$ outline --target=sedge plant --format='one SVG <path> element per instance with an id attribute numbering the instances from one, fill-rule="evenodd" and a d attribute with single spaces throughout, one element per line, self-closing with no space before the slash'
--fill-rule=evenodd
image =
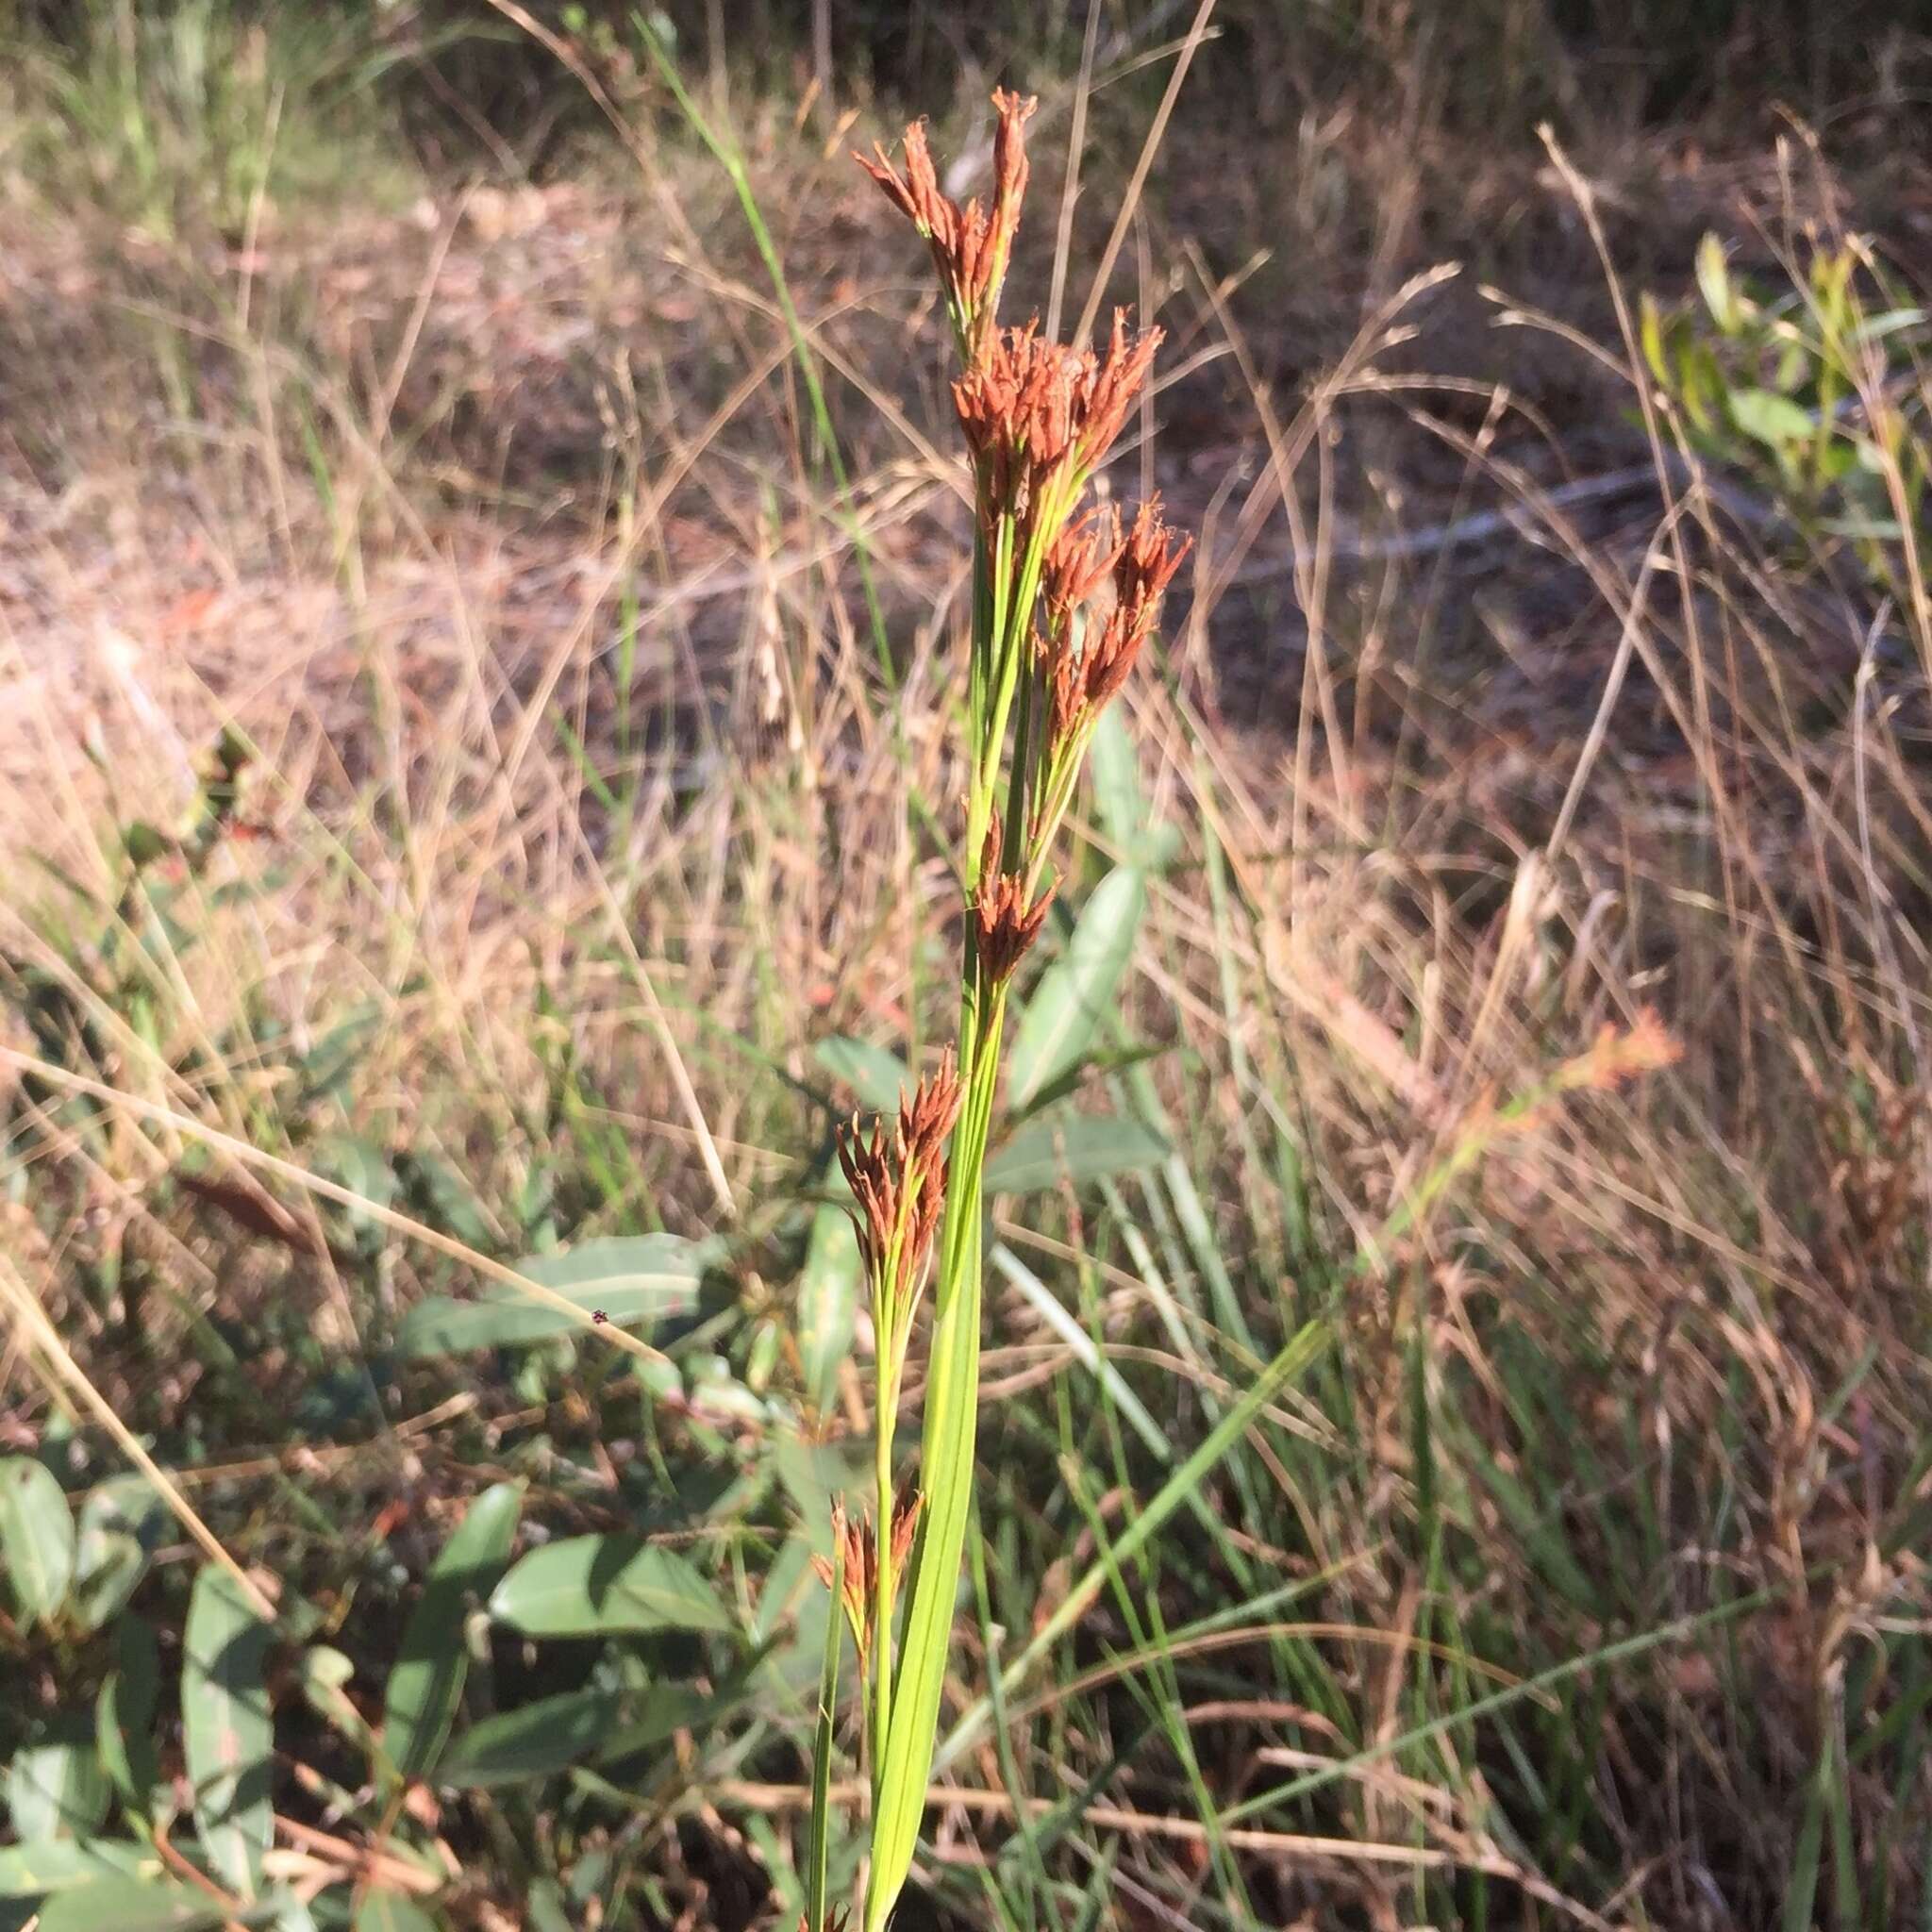
<path id="1" fill-rule="evenodd" d="M 930 1773 L 974 1478 L 983 1269 L 983 1171 L 996 1104 L 1004 1021 L 1014 973 L 1039 934 L 1058 885 L 1051 858 L 1101 711 L 1118 693 L 1155 629 L 1161 598 L 1188 549 L 1151 500 L 1127 523 L 1109 503 L 1088 503 L 1090 489 L 1147 379 L 1161 331 L 1134 332 L 1119 312 L 1103 349 L 1051 341 L 1036 324 L 1002 328 L 997 313 L 1028 180 L 1024 130 L 1036 102 L 997 92 L 992 205 L 958 205 L 941 191 L 921 124 L 907 128 L 899 165 L 880 147 L 859 161 L 928 245 L 941 286 L 960 370 L 951 389 L 974 475 L 974 560 L 965 719 L 967 784 L 959 860 L 965 912 L 958 1036 L 890 1122 L 847 1123 L 839 1140 L 869 1286 L 874 1346 L 876 1527 L 837 1517 L 834 1559 L 823 1565 L 859 1653 L 862 1745 L 872 1790 L 863 1932 L 883 1932 L 910 1870 Z M 841 1918 L 825 1903 L 825 1823 L 839 1618 L 834 1618 L 819 1737 L 806 1932 L 825 1932 Z M 894 1466 L 896 1425 L 916 1314 L 928 1295 L 932 1307 L 917 1481 L 904 1482 Z"/>

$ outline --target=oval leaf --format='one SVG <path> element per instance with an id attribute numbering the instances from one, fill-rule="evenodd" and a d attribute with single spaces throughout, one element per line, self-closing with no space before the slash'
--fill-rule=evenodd
<path id="1" fill-rule="evenodd" d="M 132 1616 L 121 1618 L 114 1630 L 116 1667 L 105 1679 L 96 1704 L 96 1744 L 104 1767 L 126 1806 L 146 1816 L 151 1793 L 159 1773 L 152 1731 L 159 1692 L 158 1647 L 152 1628 Z"/>
<path id="2" fill-rule="evenodd" d="M 43 1465 L 26 1457 L 0 1459 L 0 1557 L 22 1621 L 29 1623 L 49 1621 L 65 1602 L 74 1574 L 75 1528 L 67 1500 L 58 1481 Z"/>
<path id="3" fill-rule="evenodd" d="M 812 1051 L 821 1067 L 836 1080 L 851 1090 L 866 1108 L 888 1112 L 897 1108 L 902 1089 L 910 1087 L 905 1061 L 888 1049 L 847 1036 L 834 1036 L 819 1042 Z"/>
<path id="4" fill-rule="evenodd" d="M 1015 1111 L 1024 1110 L 1043 1091 L 1075 1069 L 1104 1018 L 1113 1009 L 1122 978 L 1130 958 L 1146 900 L 1145 881 L 1137 868 L 1122 867 L 1108 874 L 1091 895 L 1062 955 L 1044 973 L 1027 1001 L 1015 1038 L 1009 1068 L 1009 1104 Z"/>
<path id="5" fill-rule="evenodd" d="M 570 1539 L 530 1551 L 510 1570 L 491 1597 L 491 1614 L 530 1637 L 561 1637 L 681 1628 L 729 1633 L 737 1623 L 708 1581 L 682 1556 L 623 1535 L 594 1535 Z"/>
<path id="6" fill-rule="evenodd" d="M 483 1788 L 548 1776 L 592 1752 L 614 1730 L 622 1708 L 618 1696 L 610 1691 L 586 1690 L 556 1695 L 483 1720 L 458 1738 L 439 1770 L 438 1782 L 472 1788 Z"/>
<path id="7" fill-rule="evenodd" d="M 1123 1118 L 1073 1115 L 1041 1120 L 1019 1134 L 986 1163 L 984 1184 L 986 1193 L 1039 1191 L 1058 1185 L 1064 1179 L 1077 1184 L 1158 1165 L 1171 1151 L 1163 1138 L 1139 1122 Z"/>
<path id="8" fill-rule="evenodd" d="M 403 1893 L 392 1891 L 371 1891 L 366 1895 L 355 1920 L 355 1932 L 438 1932 L 438 1923 L 417 1903 Z"/>
<path id="9" fill-rule="evenodd" d="M 847 1211 L 835 1203 L 825 1203 L 815 1210 L 804 1263 L 798 1280 L 797 1334 L 808 1395 L 816 1407 L 825 1409 L 836 1392 L 838 1367 L 851 1350 L 860 1290 L 861 1264 L 855 1230 Z"/>
<path id="10" fill-rule="evenodd" d="M 99 1486 L 85 1499 L 79 1514 L 73 1589 L 76 1608 L 86 1628 L 102 1629 L 125 1606 L 145 1571 L 151 1555 L 162 1541 L 169 1519 L 164 1503 L 144 1476 L 128 1474 Z"/>
<path id="11" fill-rule="evenodd" d="M 158 1860 L 146 1848 L 131 1840 L 93 1840 L 85 1844 L 63 1839 L 38 1839 L 0 1849 L 0 1899 L 34 1898 L 122 1875 L 133 1876 L 144 1870 L 158 1874 Z"/>
<path id="12" fill-rule="evenodd" d="M 25 1840 L 84 1838 L 95 1831 L 105 1818 L 111 1793 L 94 1744 L 92 1726 L 63 1718 L 16 1751 L 8 1769 L 5 1786 L 6 1802 L 14 1830 Z"/>
<path id="13" fill-rule="evenodd" d="M 567 1298 L 588 1316 L 600 1309 L 614 1324 L 633 1328 L 695 1309 L 705 1257 L 703 1245 L 675 1236 L 653 1235 L 592 1239 L 564 1252 L 530 1257 L 516 1264 L 521 1273 Z M 411 1307 L 399 1327 L 397 1347 L 406 1357 L 423 1357 L 490 1347 L 525 1344 L 569 1333 L 580 1325 L 563 1311 L 531 1299 L 509 1283 L 493 1283 L 474 1301 L 433 1296 Z"/>
<path id="14" fill-rule="evenodd" d="M 1737 429 L 1774 449 L 1810 440 L 1816 426 L 1807 411 L 1790 398 L 1761 388 L 1741 388 L 1732 391 L 1728 400 L 1730 413 Z"/>
<path id="15" fill-rule="evenodd" d="M 40 1918 L 41 1932 L 204 1932 L 204 1928 L 219 1928 L 228 1922 L 229 1914 L 205 1892 L 175 1884 L 151 1882 L 131 1878 L 109 1878 L 74 1888 L 51 1899 Z"/>
<path id="16" fill-rule="evenodd" d="M 464 1624 L 473 1606 L 485 1602 L 500 1579 L 509 1557 L 521 1508 L 522 1487 L 507 1482 L 492 1487 L 475 1499 L 440 1554 L 408 1624 L 386 1690 L 383 1745 L 399 1773 L 408 1779 L 423 1778 L 433 1768 L 453 1725 L 469 1666 Z"/>
<path id="17" fill-rule="evenodd" d="M 263 1673 L 272 1633 L 224 1570 L 209 1566 L 197 1574 L 184 1631 L 182 1706 L 186 1762 L 203 1849 L 222 1882 L 246 1899 L 256 1896 L 263 1857 L 272 1841 L 271 1765 L 273 1721 Z"/>

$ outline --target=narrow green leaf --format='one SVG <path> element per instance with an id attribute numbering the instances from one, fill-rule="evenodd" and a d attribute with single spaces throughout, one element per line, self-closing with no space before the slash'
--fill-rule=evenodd
<path id="1" fill-rule="evenodd" d="M 1822 1860 L 1829 1769 L 1827 1759 L 1822 1756 L 1806 1786 L 1806 1803 L 1797 1836 L 1792 1847 L 1791 1861 L 1786 1883 L 1784 1907 L 1780 1921 L 1782 1932 L 1804 1932 L 1818 1923 L 1814 1910 Z"/>
<path id="2" fill-rule="evenodd" d="M 880 1751 L 863 1932 L 883 1932 L 910 1868 L 924 1809 L 941 1695 L 951 1647 L 966 1520 L 970 1509 L 974 1459 L 983 1276 L 979 1218 L 976 1209 L 965 1239 L 964 1258 L 950 1298 L 941 1296 L 936 1307 L 930 1345 L 920 1465 L 924 1500 L 908 1575 L 907 1600 L 888 1736 Z"/>
<path id="3" fill-rule="evenodd" d="M 563 1296 L 589 1315 L 600 1309 L 612 1324 L 631 1329 L 694 1310 L 706 1257 L 703 1244 L 668 1234 L 592 1239 L 562 1253 L 529 1257 L 516 1264 L 522 1274 Z M 471 1301 L 433 1295 L 409 1308 L 398 1329 L 397 1348 L 406 1357 L 420 1358 L 490 1347 L 521 1345 L 570 1333 L 579 1325 L 566 1312 L 530 1299 L 510 1284 L 498 1282 Z"/>
<path id="4" fill-rule="evenodd" d="M 119 1877 L 99 1880 L 61 1892 L 48 1902 L 40 1918 L 40 1932 L 210 1932 L 229 1922 L 231 1914 L 206 1893 L 178 1884 Z"/>
<path id="5" fill-rule="evenodd" d="M 1171 1152 L 1165 1141 L 1146 1125 L 1129 1119 L 1073 1114 L 1041 1120 L 1019 1133 L 986 1162 L 984 1184 L 986 1193 L 1040 1191 L 1058 1186 L 1063 1178 L 1077 1184 L 1156 1166 Z"/>
<path id="6" fill-rule="evenodd" d="M 96 1830 L 105 1818 L 111 1793 L 94 1742 L 92 1724 L 64 1716 L 42 1728 L 16 1751 L 7 1770 L 5 1796 L 13 1829 L 25 1840 L 87 1837 Z"/>
<path id="7" fill-rule="evenodd" d="M 491 1614 L 531 1637 L 584 1636 L 677 1628 L 731 1633 L 738 1624 L 714 1589 L 685 1557 L 625 1535 L 592 1535 L 565 1540 L 529 1552 L 504 1577 L 491 1597 Z"/>
<path id="8" fill-rule="evenodd" d="M 860 1292 L 861 1261 L 851 1217 L 836 1203 L 824 1203 L 815 1209 L 805 1259 L 798 1279 L 796 1327 L 807 1392 L 814 1406 L 824 1411 L 836 1395 L 838 1368 L 850 1353 Z"/>
<path id="9" fill-rule="evenodd" d="M 22 1622 L 48 1622 L 64 1605 L 74 1574 L 75 1528 L 67 1500 L 58 1481 L 44 1466 L 29 1457 L 16 1457 L 0 1460 L 0 1557 Z"/>
<path id="10" fill-rule="evenodd" d="M 85 1628 L 101 1629 L 121 1611 L 138 1586 L 153 1553 L 164 1537 L 169 1518 L 165 1504 L 144 1476 L 133 1474 L 103 1483 L 85 1499 L 79 1512 L 73 1589 L 75 1603 Z"/>
<path id="11" fill-rule="evenodd" d="M 521 1509 L 522 1486 L 504 1482 L 485 1491 L 474 1501 L 436 1561 L 409 1620 L 387 1684 L 382 1742 L 389 1757 L 404 1778 L 418 1779 L 428 1775 L 449 1737 L 470 1662 L 464 1626 L 472 1607 L 483 1604 L 500 1580 L 509 1557 Z"/>
<path id="12" fill-rule="evenodd" d="M 377 1748 L 373 1730 L 344 1689 L 356 1673 L 351 1657 L 331 1646 L 316 1644 L 304 1651 L 298 1671 L 304 1700 L 323 1720 L 358 1749 L 373 1757 Z"/>
<path id="13" fill-rule="evenodd" d="M 835 1036 L 818 1042 L 812 1051 L 822 1069 L 852 1091 L 866 1108 L 888 1112 L 897 1108 L 901 1091 L 910 1085 L 905 1062 L 891 1051 L 849 1036 Z"/>
<path id="14" fill-rule="evenodd" d="M 841 1609 L 844 1554 L 842 1542 L 835 1545 L 830 1591 L 832 1609 L 826 1620 L 826 1633 L 820 1678 L 818 1712 L 815 1725 L 808 1861 L 806 1876 L 805 1932 L 828 1932 L 828 1881 L 831 1820 L 829 1796 L 844 1617 Z"/>
<path id="15" fill-rule="evenodd" d="M 204 1853 L 223 1883 L 244 1899 L 257 1896 L 262 1859 L 272 1841 L 271 1760 L 274 1724 L 263 1674 L 272 1634 L 225 1570 L 210 1565 L 200 1572 L 193 1587 L 184 1634 L 182 1705 L 186 1761 Z"/>
<path id="16" fill-rule="evenodd" d="M 1001 1676 L 1003 1691 L 1012 1691 L 1078 1621 L 1101 1592 L 1112 1569 L 1124 1569 L 1232 1448 L 1272 1400 L 1311 1365 L 1330 1340 L 1324 1324 L 1313 1322 L 1296 1332 L 1224 1412 L 1199 1445 L 1170 1476 L 1107 1554 L 1095 1559 Z M 943 1770 L 981 1735 L 991 1711 L 991 1699 L 981 1696 L 960 1716 L 937 1754 L 933 1769 Z"/>
<path id="17" fill-rule="evenodd" d="M 618 1724 L 622 1707 L 617 1694 L 597 1689 L 564 1692 L 484 1719 L 459 1735 L 445 1754 L 436 1773 L 438 1783 L 469 1788 L 486 1788 L 549 1776 L 593 1752 Z"/>
<path id="18" fill-rule="evenodd" d="M 1734 287 L 1729 276 L 1724 247 L 1721 239 L 1713 232 L 1707 232 L 1702 238 L 1695 255 L 1695 272 L 1700 290 L 1711 317 L 1722 332 L 1727 335 L 1734 332 L 1740 320 Z"/>
<path id="19" fill-rule="evenodd" d="M 1069 1074 L 1079 1062 L 1104 1020 L 1113 1012 L 1121 981 L 1129 962 L 1147 898 L 1144 877 L 1137 868 L 1123 866 L 1104 878 L 1080 914 L 1064 953 L 1042 974 L 1022 1014 L 1010 1054 L 1008 1076 L 1009 1106 L 1016 1112 L 1024 1111 L 1041 1091 Z"/>

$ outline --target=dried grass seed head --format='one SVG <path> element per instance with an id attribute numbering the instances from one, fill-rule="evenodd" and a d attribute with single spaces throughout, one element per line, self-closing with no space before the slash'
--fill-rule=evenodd
<path id="1" fill-rule="evenodd" d="M 1026 878 L 1022 873 L 1003 873 L 981 885 L 974 903 L 975 944 L 981 970 L 989 985 L 1004 984 L 1035 941 L 1058 890 L 1058 878 L 1048 882 L 1037 900 L 1028 906 Z"/>
<path id="2" fill-rule="evenodd" d="M 1161 518 L 1158 496 L 1143 503 L 1113 565 L 1115 601 L 1113 609 L 1083 655 L 1080 669 L 1081 700 L 1090 712 L 1096 713 L 1121 690 L 1157 624 L 1160 600 L 1191 547 L 1191 540 L 1173 530 Z"/>
<path id="3" fill-rule="evenodd" d="M 1041 581 L 1050 634 L 1057 637 L 1068 628 L 1073 614 L 1089 602 L 1111 577 L 1124 547 L 1118 510 L 1112 503 L 1103 503 L 1069 523 L 1052 542 L 1043 561 Z"/>
<path id="4" fill-rule="evenodd" d="M 895 169 L 884 146 L 875 142 L 873 157 L 854 157 L 927 242 L 974 361 L 991 330 L 999 294 L 1017 233 L 1029 171 L 1024 145 L 1024 125 L 1037 108 L 1037 100 L 995 89 L 994 195 L 990 212 L 974 198 L 962 206 L 944 193 L 940 185 L 923 122 L 908 125 L 903 141 L 905 173 Z"/>
<path id="5" fill-rule="evenodd" d="M 954 1052 L 949 1047 L 935 1070 L 918 1083 L 909 1098 L 902 1092 L 899 1112 L 890 1133 L 881 1118 L 867 1128 L 856 1113 L 838 1129 L 838 1155 L 854 1198 L 854 1221 L 869 1273 L 884 1281 L 897 1307 L 907 1310 L 942 1212 L 947 1173 L 943 1148 L 958 1117 L 961 1095 Z"/>

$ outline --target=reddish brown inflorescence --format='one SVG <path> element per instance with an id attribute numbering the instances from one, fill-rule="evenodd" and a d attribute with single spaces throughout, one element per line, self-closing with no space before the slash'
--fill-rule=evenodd
<path id="1" fill-rule="evenodd" d="M 975 944 L 982 974 L 989 986 L 996 986 L 1007 980 L 1036 939 L 1058 889 L 1058 880 L 1050 881 L 1029 906 L 1026 878 L 1021 873 L 1003 873 L 982 881 L 974 903 Z"/>
<path id="2" fill-rule="evenodd" d="M 975 198 L 962 208 L 941 189 L 922 122 L 909 125 L 904 138 L 905 175 L 894 168 L 884 147 L 875 143 L 873 157 L 854 156 L 927 241 L 963 334 L 969 358 L 974 361 L 991 330 L 999 289 L 1011 255 L 1028 175 L 1024 129 L 1038 101 L 996 90 L 991 97 L 998 118 L 994 141 L 994 198 L 990 214 Z"/>
<path id="3" fill-rule="evenodd" d="M 877 1119 L 867 1132 L 856 1115 L 839 1129 L 839 1157 L 855 1199 L 854 1218 L 862 1253 L 874 1277 L 883 1276 L 896 1307 L 908 1307 L 941 1215 L 946 1177 L 944 1145 L 958 1113 L 960 1091 L 954 1055 L 949 1048 L 937 1070 L 918 1085 L 909 1100 L 904 1096 L 891 1132 Z"/>
<path id="4" fill-rule="evenodd" d="M 981 352 L 953 386 L 957 412 L 982 479 L 982 506 L 989 517 L 1008 515 L 1024 525 L 1053 495 L 1054 483 L 1084 478 L 1101 463 L 1117 438 L 1162 337 L 1158 327 L 1129 338 L 1124 311 L 1118 311 L 1105 356 L 1041 338 L 1036 322 L 989 334 Z"/>

